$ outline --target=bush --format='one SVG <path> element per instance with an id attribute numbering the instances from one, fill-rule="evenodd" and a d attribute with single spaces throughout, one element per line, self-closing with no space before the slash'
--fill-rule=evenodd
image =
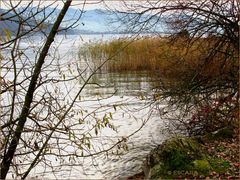
<path id="1" fill-rule="evenodd" d="M 232 127 L 237 117 L 236 109 L 237 99 L 233 97 L 229 98 L 225 98 L 221 97 L 222 98 L 212 99 L 208 99 L 206 102 L 202 103 L 196 107 L 192 113 L 191 119 L 188 121 L 187 125 L 187 129 L 190 135 L 202 135 L 206 133 L 212 132 L 225 127 Z"/>

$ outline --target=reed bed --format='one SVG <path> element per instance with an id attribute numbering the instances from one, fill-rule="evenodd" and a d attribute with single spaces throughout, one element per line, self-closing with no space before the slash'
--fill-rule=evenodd
<path id="1" fill-rule="evenodd" d="M 159 74 L 169 77 L 188 76 L 197 72 L 204 76 L 216 76 L 220 75 L 224 72 L 230 71 L 233 67 L 237 68 L 238 64 L 231 59 L 226 59 L 223 54 L 217 52 L 211 57 L 209 54 L 216 45 L 217 39 L 211 38 L 205 38 L 193 40 L 189 43 L 188 39 L 184 38 L 175 38 L 177 39 L 154 37 L 144 37 L 133 41 L 130 39 L 118 39 L 107 42 L 100 42 L 93 44 L 87 44 L 84 48 L 85 57 L 97 66 L 106 59 L 110 58 L 111 60 L 106 64 L 105 69 L 109 72 L 139 71 L 149 71 L 153 72 L 158 71 Z M 222 47 L 223 50 L 230 47 Z"/>

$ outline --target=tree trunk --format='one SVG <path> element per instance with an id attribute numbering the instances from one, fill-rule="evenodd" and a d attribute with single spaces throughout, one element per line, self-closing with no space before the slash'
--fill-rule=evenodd
<path id="1" fill-rule="evenodd" d="M 11 163 L 13 158 L 23 130 L 29 111 L 33 98 L 33 96 L 39 75 L 46 56 L 57 32 L 62 21 L 68 9 L 71 4 L 72 0 L 67 0 L 64 5 L 53 26 L 47 38 L 47 40 L 41 52 L 35 67 L 27 92 L 20 116 L 17 119 L 18 124 L 17 125 L 16 130 L 12 133 L 13 135 L 9 146 L 3 159 L 2 160 L 1 165 L 1 169 L 0 173 L 1 173 L 0 179 L 5 179 L 9 170 Z"/>

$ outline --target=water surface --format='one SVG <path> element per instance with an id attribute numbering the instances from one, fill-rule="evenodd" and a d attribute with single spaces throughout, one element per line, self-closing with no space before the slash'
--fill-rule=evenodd
<path id="1" fill-rule="evenodd" d="M 79 58 L 79 49 L 88 43 L 92 43 L 102 41 L 107 41 L 112 39 L 121 37 L 121 35 L 84 35 L 80 36 L 74 35 L 68 36 L 58 35 L 53 43 L 55 48 L 51 48 L 46 60 L 40 77 L 53 80 L 35 92 L 40 96 L 35 99 L 40 98 L 42 92 L 47 90 L 54 98 L 62 98 L 62 102 L 68 106 L 72 99 L 90 76 L 91 78 L 81 93 L 73 107 L 72 116 L 68 123 L 72 123 L 84 117 L 86 124 L 77 124 L 72 126 L 80 136 L 87 132 L 91 139 L 91 147 L 89 151 L 83 152 L 89 154 L 101 151 L 110 147 L 122 138 L 126 138 L 126 142 L 122 146 L 126 145 L 125 150 L 114 148 L 109 152 L 86 158 L 68 158 L 59 160 L 53 155 L 46 155 L 45 157 L 54 168 L 50 168 L 43 164 L 39 163 L 32 171 L 30 176 L 40 178 L 63 179 L 67 178 L 74 179 L 106 178 L 111 179 L 116 179 L 132 175 L 140 171 L 142 162 L 144 158 L 154 146 L 161 143 L 167 136 L 164 132 L 165 124 L 161 118 L 157 109 L 152 105 L 150 100 L 146 98 L 152 94 L 152 89 L 158 85 L 159 81 L 153 72 L 127 72 L 123 73 L 98 71 L 91 76 L 94 70 L 90 67 L 86 59 Z M 32 65 L 39 53 L 42 45 L 45 39 L 39 36 L 22 42 L 21 47 L 28 58 L 25 65 L 26 71 L 18 76 L 24 77 L 31 73 Z M 106 114 L 111 117 L 111 122 L 116 129 L 104 128 L 96 134 L 91 130 L 93 121 L 97 119 L 101 119 Z M 76 147 L 69 142 L 62 140 L 61 148 L 66 153 L 71 153 L 75 151 Z M 79 71 L 83 73 L 77 79 L 55 83 L 54 80 L 66 80 L 79 75 Z M 10 72 L 6 74 L 9 79 L 14 78 Z M 22 69 L 22 61 L 17 65 Z M 78 111 L 81 110 L 80 114 L 74 113 L 74 110 Z M 56 140 L 59 134 L 55 132 Z M 28 86 L 28 80 L 24 84 Z M 94 118 L 88 117 L 94 115 Z M 54 143 L 54 139 L 50 142 Z"/>

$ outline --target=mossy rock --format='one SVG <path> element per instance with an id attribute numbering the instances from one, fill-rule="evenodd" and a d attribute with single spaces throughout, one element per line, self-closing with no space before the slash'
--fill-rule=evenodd
<path id="1" fill-rule="evenodd" d="M 195 136 L 194 138 L 197 142 L 202 143 L 209 141 L 218 140 L 224 139 L 233 138 L 234 134 L 234 128 L 232 127 L 226 127 L 222 128 L 213 132 L 208 133 L 203 136 Z"/>
<path id="2" fill-rule="evenodd" d="M 187 171 L 195 169 L 194 168 L 194 163 L 192 163 L 196 160 L 203 159 L 206 157 L 202 150 L 201 144 L 200 144 L 195 140 L 191 138 L 185 137 L 176 137 L 168 140 L 152 152 L 150 158 L 150 163 L 151 169 L 150 178 L 158 179 L 159 178 L 172 178 L 174 174 L 173 172 Z"/>
<path id="3" fill-rule="evenodd" d="M 202 159 L 203 155 L 202 149 L 200 144 L 194 140 L 190 138 L 184 137 L 177 137 L 167 141 L 167 143 L 163 145 L 161 153 L 161 158 L 164 163 L 169 169 L 170 170 L 185 169 L 189 169 L 189 166 L 191 166 L 191 162 L 196 159 Z"/>
<path id="4" fill-rule="evenodd" d="M 218 173 L 223 173 L 225 172 L 228 167 L 229 169 L 230 164 L 231 163 L 221 158 L 215 157 L 210 157 L 209 155 L 208 160 L 213 170 Z"/>
<path id="5" fill-rule="evenodd" d="M 193 160 L 194 170 L 195 170 L 201 173 L 207 174 L 205 173 L 207 173 L 211 170 L 211 166 L 207 160 L 195 160 L 194 162 Z"/>
<path id="6" fill-rule="evenodd" d="M 165 172 L 164 171 L 162 164 L 159 164 L 155 165 L 155 166 L 151 168 L 151 170 L 150 174 L 151 174 L 150 178 L 153 179 L 158 179 L 162 178 L 158 175 L 164 174 L 168 174 Z"/>
<path id="7" fill-rule="evenodd" d="M 160 145 L 151 152 L 147 160 L 148 164 L 143 167 L 148 167 L 148 172 L 144 174 L 147 179 L 174 179 L 180 177 L 187 177 L 194 178 L 203 175 L 209 176 L 209 172 L 214 171 L 218 173 L 225 173 L 226 169 L 230 167 L 230 163 L 222 158 L 213 157 L 207 152 L 205 147 L 203 146 L 204 142 L 213 140 L 213 138 L 224 138 L 230 137 L 232 130 L 224 128 L 213 133 L 208 133 L 212 135 L 197 137 L 190 138 L 188 137 L 177 137 L 170 139 L 166 141 L 161 145 Z M 217 137 L 214 136 L 217 135 Z"/>
<path id="8" fill-rule="evenodd" d="M 220 129 L 212 133 L 213 139 L 220 139 L 233 138 L 234 133 L 234 129 L 231 127 L 226 127 L 221 129 Z"/>

